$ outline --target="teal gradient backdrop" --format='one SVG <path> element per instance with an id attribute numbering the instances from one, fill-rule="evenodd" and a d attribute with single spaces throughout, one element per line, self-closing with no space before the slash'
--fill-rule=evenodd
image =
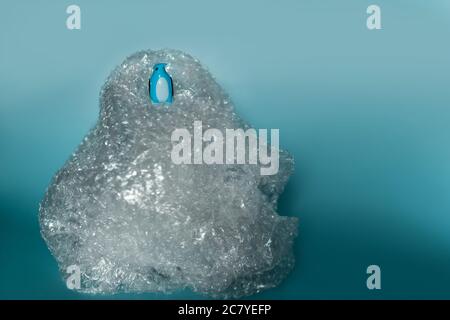
<path id="1" fill-rule="evenodd" d="M 300 226 L 295 248 L 297 263 L 294 271 L 281 286 L 251 297 L 269 299 L 350 298 L 374 299 L 385 298 L 450 298 L 450 4 L 446 1 L 381 0 L 203 1 L 33 1 L 4 0 L 0 6 L 0 298 L 88 298 L 199 298 L 191 293 L 126 295 L 101 297 L 78 294 L 68 290 L 58 274 L 57 265 L 40 236 L 37 216 L 39 203 L 52 176 L 63 164 L 97 119 L 99 90 L 108 73 L 128 55 L 138 50 L 169 47 L 189 52 L 203 62 L 232 97 L 239 114 L 258 128 L 280 128 L 280 144 L 296 158 L 296 171 L 280 201 L 279 213 L 300 217 Z M 382 31 L 369 31 L 366 27 L 366 7 L 375 3 L 382 8 Z M 382 291 L 369 291 L 366 287 L 366 267 L 372 264 L 380 265 L 382 273 Z M 82 30 L 66 30 L 66 8 L 73 2 L 81 6 Z"/>

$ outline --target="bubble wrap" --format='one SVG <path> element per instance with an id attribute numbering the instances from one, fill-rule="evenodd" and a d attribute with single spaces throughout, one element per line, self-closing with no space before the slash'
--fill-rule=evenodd
<path id="1" fill-rule="evenodd" d="M 68 278 L 67 266 L 77 265 L 81 273 L 81 292 L 109 294 L 123 292 L 170 292 L 185 288 L 217 298 L 238 298 L 278 285 L 294 266 L 293 241 L 297 233 L 297 218 L 280 216 L 275 212 L 277 199 L 293 169 L 293 160 L 286 152 L 280 151 L 280 167 L 277 175 L 261 176 L 259 165 L 173 164 L 170 156 L 173 145 L 171 134 L 175 128 L 186 128 L 192 133 L 194 120 L 202 121 L 203 129 L 250 128 L 235 113 L 230 99 L 200 62 L 179 50 L 140 51 L 129 57 L 111 73 L 101 91 L 99 120 L 64 166 L 54 177 L 40 205 L 39 216 L 42 235 L 58 263 L 63 278 Z M 152 105 L 148 93 L 148 81 L 154 63 L 167 62 L 166 70 L 173 77 L 174 101 L 171 105 Z"/>

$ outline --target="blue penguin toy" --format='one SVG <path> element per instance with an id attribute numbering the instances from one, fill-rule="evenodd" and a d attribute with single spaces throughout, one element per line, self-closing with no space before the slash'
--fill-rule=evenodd
<path id="1" fill-rule="evenodd" d="M 156 63 L 153 68 L 153 72 L 149 80 L 149 92 L 151 101 L 156 104 L 161 103 L 172 103 L 173 99 L 173 83 L 172 79 L 165 69 L 166 63 Z"/>

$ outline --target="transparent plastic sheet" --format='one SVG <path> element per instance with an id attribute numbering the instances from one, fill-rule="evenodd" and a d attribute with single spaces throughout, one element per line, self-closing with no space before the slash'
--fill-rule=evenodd
<path id="1" fill-rule="evenodd" d="M 81 273 L 81 292 L 109 294 L 123 292 L 170 292 L 185 288 L 217 298 L 235 298 L 249 295 L 277 285 L 287 276 L 294 264 L 293 241 L 297 234 L 297 218 L 280 216 L 276 212 L 277 199 L 293 170 L 293 160 L 287 152 L 280 151 L 279 172 L 271 176 L 261 176 L 259 165 L 244 164 L 240 165 L 174 164 L 170 156 L 173 145 L 171 134 L 176 128 L 186 128 L 192 132 L 194 121 L 202 121 L 203 129 L 250 128 L 234 111 L 232 103 L 227 95 L 198 61 L 183 52 L 171 50 L 139 52 L 129 57 L 111 73 L 101 91 L 99 120 L 75 152 L 53 179 L 40 206 L 41 233 L 57 261 L 64 279 L 68 277 L 67 266 L 77 265 Z M 160 62 L 167 62 L 167 72 L 173 77 L 174 101 L 170 106 L 152 104 L 148 95 L 148 81 L 153 65 Z"/>

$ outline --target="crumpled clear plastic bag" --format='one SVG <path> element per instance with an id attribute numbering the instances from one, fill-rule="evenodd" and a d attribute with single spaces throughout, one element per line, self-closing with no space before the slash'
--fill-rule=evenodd
<path id="1" fill-rule="evenodd" d="M 174 164 L 169 156 L 172 148 L 171 134 L 175 128 L 187 128 L 192 131 L 194 120 L 202 121 L 204 129 L 249 128 L 247 124 L 236 115 L 229 97 L 197 60 L 179 50 L 140 51 L 129 57 L 111 73 L 101 91 L 99 120 L 67 162 L 54 177 L 41 203 L 39 214 L 41 233 L 58 264 L 64 278 L 70 276 L 65 272 L 68 266 L 77 265 L 81 273 L 81 292 L 108 294 L 122 292 L 170 292 L 185 288 L 217 298 L 235 298 L 252 294 L 278 285 L 294 266 L 293 241 L 297 233 L 297 219 L 276 214 L 277 199 L 293 170 L 293 159 L 286 152 L 280 151 L 279 173 L 271 176 L 261 176 L 258 165 Z M 174 101 L 170 106 L 152 104 L 148 95 L 148 81 L 153 65 L 160 62 L 167 63 L 166 71 L 173 77 Z"/>

